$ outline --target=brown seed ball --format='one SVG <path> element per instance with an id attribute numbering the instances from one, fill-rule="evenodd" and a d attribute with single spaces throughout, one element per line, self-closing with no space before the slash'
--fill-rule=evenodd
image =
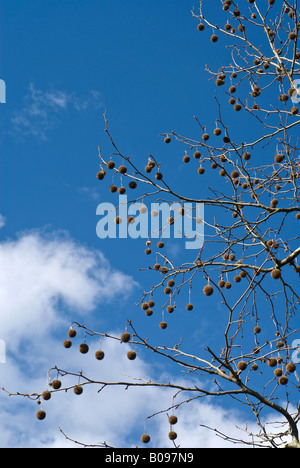
<path id="1" fill-rule="evenodd" d="M 164 290 L 164 293 L 168 295 L 172 293 L 172 289 L 170 287 L 166 287 Z"/>
<path id="2" fill-rule="evenodd" d="M 290 114 L 297 115 L 299 111 L 297 107 L 292 107 L 290 112 L 292 113 Z"/>
<path id="3" fill-rule="evenodd" d="M 125 174 L 127 171 L 127 167 L 124 165 L 120 165 L 122 166 L 119 166 L 118 170 L 121 174 Z"/>
<path id="4" fill-rule="evenodd" d="M 118 190 L 119 194 L 125 194 L 126 192 L 126 188 L 124 186 L 120 186 Z"/>
<path id="5" fill-rule="evenodd" d="M 205 28 L 204 24 L 201 23 L 197 25 L 198 32 L 199 31 L 203 31 Z"/>
<path id="6" fill-rule="evenodd" d="M 174 431 L 170 431 L 168 435 L 169 439 L 171 440 L 175 440 L 177 437 L 177 433 Z"/>
<path id="7" fill-rule="evenodd" d="M 255 371 L 258 369 L 258 365 L 255 363 L 254 363 L 251 368 L 254 372 Z"/>
<path id="8" fill-rule="evenodd" d="M 145 249 L 145 253 L 146 255 L 150 255 L 152 252 L 150 248 L 146 248 L 148 249 Z"/>
<path id="9" fill-rule="evenodd" d="M 216 43 L 218 40 L 218 36 L 214 34 L 211 36 L 211 42 Z"/>
<path id="10" fill-rule="evenodd" d="M 269 358 L 267 361 L 268 366 L 271 367 L 275 367 L 277 364 L 277 360 L 274 358 Z"/>
<path id="11" fill-rule="evenodd" d="M 77 333 L 76 330 L 75 330 L 72 328 L 70 328 L 68 332 L 68 336 L 71 338 L 72 338 L 76 337 Z"/>
<path id="12" fill-rule="evenodd" d="M 209 134 L 208 133 L 204 133 L 202 136 L 202 138 L 204 141 L 208 141 L 209 139 Z"/>
<path id="13" fill-rule="evenodd" d="M 193 305 L 189 303 L 189 304 L 186 305 L 186 309 L 190 311 L 193 310 Z"/>
<path id="14" fill-rule="evenodd" d="M 277 377 L 281 377 L 283 373 L 281 369 L 280 368 L 276 368 L 274 371 L 274 375 Z"/>
<path id="15" fill-rule="evenodd" d="M 278 268 L 274 268 L 271 273 L 271 277 L 274 279 L 278 279 L 281 278 L 281 272 Z"/>
<path id="16" fill-rule="evenodd" d="M 169 313 L 173 313 L 174 309 L 174 307 L 172 306 L 168 306 L 167 309 L 168 314 Z"/>
<path id="17" fill-rule="evenodd" d="M 171 139 L 168 135 L 164 140 L 165 143 L 168 144 L 171 142 Z"/>
<path id="18" fill-rule="evenodd" d="M 148 308 L 145 312 L 146 316 L 152 316 L 153 314 L 153 310 L 149 308 L 149 310 Z"/>
<path id="19" fill-rule="evenodd" d="M 214 135 L 217 136 L 221 135 L 222 132 L 220 128 L 216 128 L 214 131 Z"/>
<path id="20" fill-rule="evenodd" d="M 212 295 L 214 291 L 212 286 L 210 285 L 206 285 L 203 289 L 203 293 L 207 296 L 211 296 Z"/>
<path id="21" fill-rule="evenodd" d="M 259 334 L 261 331 L 261 327 L 257 326 L 255 327 L 254 328 L 254 332 L 255 334 Z"/>
<path id="22" fill-rule="evenodd" d="M 175 425 L 178 421 L 178 419 L 175 415 L 171 415 L 168 420 L 170 421 L 168 422 L 172 425 Z"/>
<path id="23" fill-rule="evenodd" d="M 236 170 L 235 170 L 231 172 L 231 177 L 234 178 L 238 178 L 239 176 L 239 172 Z"/>
<path id="24" fill-rule="evenodd" d="M 248 152 L 245 152 L 243 155 L 243 159 L 246 160 L 250 160 L 251 156 L 252 155 Z"/>
<path id="25" fill-rule="evenodd" d="M 201 175 L 205 173 L 205 169 L 203 167 L 199 167 L 197 171 L 199 172 L 197 173 Z"/>
<path id="26" fill-rule="evenodd" d="M 162 180 L 163 178 L 163 176 L 161 172 L 157 172 L 159 173 L 156 173 L 155 178 L 158 180 Z"/>
<path id="27" fill-rule="evenodd" d="M 116 224 L 121 224 L 122 220 L 123 219 L 119 216 L 117 216 L 114 221 L 115 221 Z"/>
<path id="28" fill-rule="evenodd" d="M 55 390 L 57 390 L 61 388 L 62 384 L 60 380 L 56 379 L 52 382 L 52 388 Z"/>
<path id="29" fill-rule="evenodd" d="M 51 399 L 51 392 L 49 391 L 44 391 L 42 395 L 43 400 L 47 401 Z"/>
<path id="30" fill-rule="evenodd" d="M 194 156 L 195 159 L 200 159 L 201 155 L 202 154 L 198 151 L 195 151 L 193 156 Z"/>
<path id="31" fill-rule="evenodd" d="M 46 412 L 42 410 L 39 410 L 36 414 L 37 419 L 40 420 L 44 420 L 46 417 Z"/>
<path id="32" fill-rule="evenodd" d="M 152 300 L 151 299 L 148 303 L 149 307 L 154 307 L 155 306 L 155 302 Z"/>
<path id="33" fill-rule="evenodd" d="M 218 283 L 218 284 L 220 288 L 224 288 L 226 283 L 225 282 L 224 280 L 220 280 Z"/>
<path id="34" fill-rule="evenodd" d="M 154 264 L 154 267 L 152 267 L 156 270 L 159 270 L 161 266 L 159 263 Z"/>
<path id="35" fill-rule="evenodd" d="M 188 163 L 190 161 L 190 157 L 187 155 L 186 154 L 183 158 L 183 162 Z"/>
<path id="36" fill-rule="evenodd" d="M 107 164 L 107 168 L 110 169 L 114 169 L 115 168 L 115 164 L 114 161 L 110 160 L 112 161 L 108 161 Z"/>
<path id="37" fill-rule="evenodd" d="M 238 275 L 237 274 L 234 278 L 234 282 L 238 283 L 241 282 L 241 277 Z"/>
<path id="38" fill-rule="evenodd" d="M 117 190 L 117 186 L 115 185 L 111 185 L 110 187 L 110 191 L 111 193 L 115 193 Z"/>
<path id="39" fill-rule="evenodd" d="M 127 358 L 130 360 L 135 360 L 136 358 L 136 352 L 132 350 L 131 350 L 127 352 Z"/>
<path id="40" fill-rule="evenodd" d="M 68 349 L 72 347 L 72 342 L 69 340 L 64 340 L 63 345 L 66 349 Z"/>
<path id="41" fill-rule="evenodd" d="M 296 371 L 296 365 L 293 363 L 291 362 L 286 365 L 286 370 L 288 373 L 292 373 Z"/>
<path id="42" fill-rule="evenodd" d="M 146 444 L 150 442 L 150 437 L 149 435 L 145 433 L 145 435 L 144 433 L 141 437 L 141 441 Z"/>
<path id="43" fill-rule="evenodd" d="M 285 159 L 285 155 L 281 153 L 279 153 L 275 155 L 274 160 L 275 162 L 280 163 Z"/>
<path id="44" fill-rule="evenodd" d="M 239 370 L 243 371 L 244 370 L 247 368 L 247 363 L 245 361 L 241 361 L 239 362 L 238 362 L 237 366 Z"/>
<path id="45" fill-rule="evenodd" d="M 121 338 L 121 342 L 129 342 L 131 338 L 131 335 L 127 332 L 123 332 L 125 333 L 122 333 L 120 340 Z"/>
<path id="46" fill-rule="evenodd" d="M 106 171 L 101 170 L 103 171 L 99 171 L 96 176 L 98 180 L 103 180 L 106 173 L 104 172 Z"/>
<path id="47" fill-rule="evenodd" d="M 134 181 L 130 181 L 129 184 L 129 188 L 134 189 L 137 187 L 137 183 Z"/>
<path id="48" fill-rule="evenodd" d="M 77 384 L 74 388 L 74 392 L 76 395 L 80 395 L 83 393 L 83 389 L 82 386 L 78 385 Z"/>
<path id="49" fill-rule="evenodd" d="M 232 286 L 230 282 L 226 282 L 225 284 L 225 288 L 227 289 L 231 289 Z"/>
<path id="50" fill-rule="evenodd" d="M 105 356 L 105 353 L 101 350 L 97 350 L 95 353 L 95 358 L 98 360 L 103 360 Z"/>
<path id="51" fill-rule="evenodd" d="M 236 87 L 235 86 L 231 86 L 229 89 L 230 94 L 231 93 L 235 93 L 236 91 Z"/>
<path id="52" fill-rule="evenodd" d="M 161 329 L 166 329 L 167 327 L 167 322 L 163 321 L 162 320 L 159 325 Z"/>
<path id="53" fill-rule="evenodd" d="M 278 383 L 281 385 L 286 385 L 288 382 L 288 377 L 286 376 L 282 376 L 278 379 Z"/>
<path id="54" fill-rule="evenodd" d="M 160 241 L 157 243 L 157 247 L 159 248 L 163 248 L 164 246 L 164 242 Z"/>
<path id="55" fill-rule="evenodd" d="M 80 353 L 83 354 L 87 354 L 89 351 L 89 347 L 86 343 L 82 343 L 79 348 Z"/>
<path id="56" fill-rule="evenodd" d="M 240 111 L 242 107 L 241 106 L 241 105 L 237 103 L 237 104 L 234 105 L 234 110 L 238 112 Z"/>

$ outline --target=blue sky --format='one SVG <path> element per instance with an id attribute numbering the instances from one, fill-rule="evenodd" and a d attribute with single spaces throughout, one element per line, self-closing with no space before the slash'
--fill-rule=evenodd
<path id="1" fill-rule="evenodd" d="M 205 312 L 213 310 L 221 321 L 220 303 L 214 298 L 199 299 L 199 315 L 171 317 L 167 334 L 158 328 L 159 312 L 150 323 L 134 304 L 140 300 L 140 293 L 152 285 L 153 277 L 146 273 L 140 274 L 137 269 L 148 264 L 144 257 L 145 240 L 100 240 L 96 234 L 96 208 L 99 203 L 114 201 L 106 183 L 102 184 L 95 178 L 99 167 L 98 145 L 108 159 L 113 151 L 104 132 L 103 114 L 106 108 L 110 129 L 122 152 L 131 155 L 138 164 L 145 165 L 149 153 L 168 163 L 167 173 L 182 192 L 193 194 L 203 191 L 214 178 L 210 172 L 204 182 L 192 184 L 187 169 L 177 166 L 184 153 L 182 146 L 166 146 L 160 134 L 173 131 L 199 139 L 199 131 L 194 115 L 213 125 L 216 115 L 213 96 L 213 83 L 208 84 L 204 69 L 208 60 L 212 68 L 220 66 L 220 49 L 210 43 L 208 33 L 199 33 L 191 13 L 194 3 L 186 0 L 143 1 L 97 0 L 26 0 L 2 1 L 0 5 L 0 78 L 6 80 L 7 102 L 0 107 L 1 138 L 0 192 L 1 276 L 5 286 L 2 301 L 2 338 L 7 344 L 7 363 L 0 367 L 1 385 L 12 391 L 40 391 L 45 383 L 47 370 L 54 365 L 95 373 L 95 364 L 72 350 L 68 355 L 61 345 L 71 321 L 76 320 L 100 331 L 123 331 L 127 317 L 158 341 L 164 338 L 169 345 L 179 338 L 183 322 L 187 336 L 187 349 L 203 348 L 208 332 L 214 344 L 222 334 Z M 101 440 L 125 446 L 136 443 L 144 429 L 144 419 L 153 412 L 172 405 L 172 392 L 148 392 L 146 405 L 142 393 L 113 391 L 103 396 L 103 427 L 99 427 L 96 408 L 101 400 L 95 391 L 89 391 L 89 400 L 59 394 L 47 407 L 48 416 L 43 425 L 35 420 L 36 403 L 0 396 L 2 447 L 57 447 L 70 445 L 57 430 L 58 425 L 72 437 L 92 443 Z M 181 443 L 213 447 L 217 440 L 197 427 L 199 423 L 226 427 L 229 415 L 219 406 L 209 401 L 191 409 L 182 410 Z M 132 367 L 117 347 L 106 342 L 108 359 L 102 366 L 102 375 L 109 379 L 125 374 L 157 378 L 171 371 L 169 366 L 143 353 Z M 166 421 L 158 418 L 153 444 L 168 444 Z M 233 429 L 244 420 L 233 401 L 229 411 Z M 174 240 L 168 248 L 179 257 L 182 244 Z M 126 434 L 119 425 L 119 417 L 131 419 Z M 180 381 L 182 375 L 179 371 L 175 377 Z M 26 434 L 22 428 L 26 420 Z"/>

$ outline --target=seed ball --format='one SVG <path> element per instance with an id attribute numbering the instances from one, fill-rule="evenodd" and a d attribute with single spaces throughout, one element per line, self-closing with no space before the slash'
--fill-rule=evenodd
<path id="1" fill-rule="evenodd" d="M 205 169 L 203 167 L 199 167 L 198 169 L 198 173 L 201 175 L 205 173 Z"/>
<path id="2" fill-rule="evenodd" d="M 231 93 L 235 93 L 236 91 L 236 87 L 235 86 L 231 86 L 229 89 L 230 94 Z"/>
<path id="3" fill-rule="evenodd" d="M 119 216 L 117 216 L 114 221 L 115 221 L 116 224 L 121 224 L 122 220 L 123 219 Z"/>
<path id="4" fill-rule="evenodd" d="M 255 334 L 259 334 L 261 331 L 261 327 L 257 326 L 255 327 L 254 328 L 254 332 Z"/>
<path id="5" fill-rule="evenodd" d="M 111 185 L 110 187 L 110 191 L 111 193 L 115 193 L 117 190 L 117 186 L 115 185 Z"/>
<path id="6" fill-rule="evenodd" d="M 160 241 L 157 243 L 157 247 L 159 248 L 163 248 L 164 246 L 164 242 Z"/>
<path id="7" fill-rule="evenodd" d="M 82 343 L 79 348 L 80 353 L 85 354 L 87 354 L 89 351 L 89 347 L 86 343 Z"/>
<path id="8" fill-rule="evenodd" d="M 227 23 L 224 27 L 225 30 L 230 31 L 232 27 L 231 25 Z"/>
<path id="9" fill-rule="evenodd" d="M 220 128 L 216 128 L 214 131 L 214 135 L 218 136 L 221 135 L 222 132 Z"/>
<path id="10" fill-rule="evenodd" d="M 149 310 L 148 308 L 145 312 L 146 316 L 152 316 L 153 314 L 153 310 L 149 308 Z"/>
<path id="11" fill-rule="evenodd" d="M 51 399 L 51 392 L 48 391 L 44 391 L 42 395 L 43 400 L 48 401 Z"/>
<path id="12" fill-rule="evenodd" d="M 145 167 L 145 172 L 147 173 L 151 173 L 152 169 L 152 167 L 148 165 Z"/>
<path id="13" fill-rule="evenodd" d="M 288 377 L 286 376 L 282 376 L 278 379 L 278 383 L 281 385 L 286 385 L 288 382 Z"/>
<path id="14" fill-rule="evenodd" d="M 231 289 L 232 286 L 230 282 L 226 282 L 225 284 L 225 288 L 227 289 Z"/>
<path id="15" fill-rule="evenodd" d="M 290 112 L 292 113 L 290 114 L 297 115 L 299 111 L 297 107 L 292 107 Z"/>
<path id="16" fill-rule="evenodd" d="M 96 176 L 98 180 L 103 180 L 105 175 L 105 171 L 99 171 Z"/>
<path id="17" fill-rule="evenodd" d="M 107 168 L 110 169 L 114 169 L 115 168 L 115 164 L 114 161 L 110 160 L 112 161 L 108 161 L 107 164 Z"/>
<path id="18" fill-rule="evenodd" d="M 145 253 L 146 255 L 150 255 L 152 252 L 150 248 L 146 248 L 148 249 L 145 249 Z"/>
<path id="19" fill-rule="evenodd" d="M 127 352 L 127 358 L 130 360 L 135 360 L 136 358 L 136 352 L 132 350 L 131 350 Z"/>
<path id="20" fill-rule="evenodd" d="M 186 154 L 183 158 L 183 162 L 188 163 L 190 161 L 190 157 L 187 155 Z"/>
<path id="21" fill-rule="evenodd" d="M 168 314 L 169 313 L 173 313 L 174 309 L 174 307 L 172 306 L 168 306 L 167 309 Z"/>
<path id="22" fill-rule="evenodd" d="M 239 17 L 240 15 L 240 11 L 237 7 L 234 12 L 233 11 L 234 16 Z"/>
<path id="23" fill-rule="evenodd" d="M 171 139 L 168 135 L 164 140 L 165 143 L 167 144 L 171 142 Z"/>
<path id="24" fill-rule="evenodd" d="M 137 183 L 134 181 L 130 181 L 129 184 L 129 188 L 134 189 L 137 187 Z"/>
<path id="25" fill-rule="evenodd" d="M 211 36 L 211 42 L 216 43 L 218 40 L 218 36 L 214 34 Z"/>
<path id="26" fill-rule="evenodd" d="M 167 220 L 167 222 L 169 225 L 173 225 L 174 223 L 174 218 L 173 217 L 169 217 Z"/>
<path id="27" fill-rule="evenodd" d="M 206 285 L 203 289 L 203 293 L 207 296 L 211 296 L 212 295 L 214 291 L 212 286 L 210 285 Z"/>
<path id="28" fill-rule="evenodd" d="M 52 384 L 52 388 L 55 390 L 57 390 L 61 388 L 62 384 L 60 380 L 57 379 L 53 381 Z"/>
<path id="29" fill-rule="evenodd" d="M 123 334 L 122 332 L 121 338 L 121 342 L 129 342 L 131 337 L 131 336 L 128 332 L 124 332 Z"/>
<path id="30" fill-rule="evenodd" d="M 205 28 L 204 24 L 200 23 L 200 25 L 199 23 L 197 27 L 198 31 L 203 31 Z"/>
<path id="31" fill-rule="evenodd" d="M 140 214 L 144 214 L 147 213 L 147 207 L 144 205 L 142 205 L 139 209 Z"/>
<path id="32" fill-rule="evenodd" d="M 239 176 L 239 172 L 236 170 L 235 170 L 231 172 L 231 177 L 234 178 L 238 178 Z"/>
<path id="33" fill-rule="evenodd" d="M 255 371 L 258 369 L 258 365 L 255 363 L 254 363 L 251 368 L 254 372 Z"/>
<path id="34" fill-rule="evenodd" d="M 124 186 L 120 186 L 118 190 L 119 194 L 125 194 L 126 192 L 126 188 Z"/>
<path id="35" fill-rule="evenodd" d="M 150 442 L 150 437 L 149 435 L 145 433 L 145 435 L 144 433 L 141 437 L 141 441 L 146 444 Z"/>
<path id="36" fill-rule="evenodd" d="M 135 218 L 133 216 L 129 216 L 127 219 L 128 224 L 134 224 L 135 222 Z"/>
<path id="37" fill-rule="evenodd" d="M 148 303 L 149 307 L 154 307 L 155 306 L 155 302 L 152 300 L 151 299 Z"/>
<path id="38" fill-rule="evenodd" d="M 154 267 L 152 267 L 156 270 L 159 270 L 161 266 L 159 263 L 154 264 Z"/>
<path id="39" fill-rule="evenodd" d="M 234 110 L 238 112 L 239 111 L 241 110 L 241 105 L 237 103 L 237 104 L 234 105 Z"/>
<path id="40" fill-rule="evenodd" d="M 269 358 L 267 361 L 268 366 L 271 367 L 275 367 L 277 364 L 277 360 L 274 358 Z"/>
<path id="41" fill-rule="evenodd" d="M 278 368 L 274 370 L 274 375 L 277 377 L 281 377 L 283 373 L 281 369 L 279 368 Z"/>
<path id="42" fill-rule="evenodd" d="M 194 156 L 195 159 L 200 159 L 201 155 L 202 154 L 198 151 L 195 151 L 193 156 Z"/>
<path id="43" fill-rule="evenodd" d="M 189 303 L 189 304 L 186 305 L 186 309 L 190 311 L 193 310 L 193 305 Z"/>
<path id="44" fill-rule="evenodd" d="M 44 420 L 46 417 L 46 412 L 42 410 L 39 410 L 36 414 L 37 419 L 40 420 Z"/>
<path id="45" fill-rule="evenodd" d="M 277 154 L 276 153 L 274 160 L 276 161 L 274 162 L 280 163 L 285 159 L 285 155 L 281 153 Z"/>
<path id="46" fill-rule="evenodd" d="M 80 395 L 83 393 L 83 389 L 82 386 L 78 385 L 77 384 L 74 388 L 74 392 L 76 395 Z"/>
<path id="47" fill-rule="evenodd" d="M 177 437 L 177 433 L 174 431 L 170 431 L 168 435 L 169 439 L 171 440 L 175 440 Z"/>
<path id="48" fill-rule="evenodd" d="M 241 282 L 241 277 L 238 275 L 237 274 L 234 278 L 234 282 L 238 283 Z"/>
<path id="49" fill-rule="evenodd" d="M 235 259 L 235 255 L 234 254 L 230 254 L 229 256 L 229 260 L 232 261 L 236 260 Z"/>
<path id="50" fill-rule="evenodd" d="M 286 365 L 286 369 L 288 373 L 292 373 L 295 372 L 296 368 L 296 365 L 293 363 L 289 363 Z"/>
<path id="51" fill-rule="evenodd" d="M 274 268 L 271 273 L 271 275 L 273 279 L 277 279 L 281 278 L 281 272 L 278 268 Z"/>
<path id="52" fill-rule="evenodd" d="M 167 327 L 167 322 L 163 321 L 162 320 L 159 325 L 161 329 L 166 329 Z"/>
<path id="53" fill-rule="evenodd" d="M 72 342 L 69 340 L 64 340 L 63 345 L 66 349 L 68 349 L 72 347 Z"/>
<path id="54" fill-rule="evenodd" d="M 229 100 L 229 104 L 234 105 L 236 101 L 235 98 L 231 97 Z"/>
<path id="55" fill-rule="evenodd" d="M 68 332 L 68 336 L 71 338 L 72 338 L 76 337 L 77 331 L 72 328 L 70 328 Z"/>
<path id="56" fill-rule="evenodd" d="M 238 369 L 242 371 L 246 369 L 247 367 L 247 363 L 244 361 L 240 361 L 237 365 Z"/>
<path id="57" fill-rule="evenodd" d="M 162 180 L 163 178 L 163 176 L 161 172 L 158 172 L 155 176 L 156 179 L 158 180 Z"/>
<path id="58" fill-rule="evenodd" d="M 164 290 L 164 293 L 167 294 L 167 295 L 172 293 L 172 289 L 170 287 L 166 287 Z"/>
<path id="59" fill-rule="evenodd" d="M 97 350 L 95 354 L 95 358 L 98 360 L 103 360 L 105 356 L 105 353 L 101 350 Z"/>
<path id="60" fill-rule="evenodd" d="M 208 141 L 209 139 L 209 134 L 208 133 L 204 133 L 202 136 L 202 138 L 204 141 Z"/>
<path id="61" fill-rule="evenodd" d="M 220 280 L 218 283 L 218 284 L 220 288 L 224 288 L 226 283 L 225 282 L 224 280 Z"/>
<path id="62" fill-rule="evenodd" d="M 171 425 L 175 425 L 178 421 L 178 419 L 175 415 L 171 415 L 168 420 Z"/>
<path id="63" fill-rule="evenodd" d="M 250 160 L 251 156 L 252 155 L 248 152 L 245 152 L 243 155 L 243 159 L 246 160 Z"/>
<path id="64" fill-rule="evenodd" d="M 175 285 L 175 281 L 171 279 L 172 280 L 169 280 L 167 284 L 168 284 L 169 287 L 173 287 Z"/>
<path id="65" fill-rule="evenodd" d="M 118 170 L 121 174 L 125 174 L 127 171 L 127 167 L 124 165 L 120 165 L 122 166 L 119 166 Z"/>

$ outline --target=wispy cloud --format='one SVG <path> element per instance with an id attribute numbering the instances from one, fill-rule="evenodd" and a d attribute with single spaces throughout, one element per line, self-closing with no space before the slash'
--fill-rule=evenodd
<path id="1" fill-rule="evenodd" d="M 44 91 L 37 88 L 31 83 L 28 91 L 23 100 L 23 105 L 21 109 L 14 111 L 11 121 L 13 132 L 23 136 L 31 135 L 43 140 L 47 140 L 47 134 L 50 128 L 59 122 L 62 114 L 70 110 L 81 111 L 85 111 L 88 109 L 99 109 L 103 106 L 101 93 L 92 89 L 87 96 L 79 96 L 74 93 L 70 93 L 63 90 L 53 89 Z"/>

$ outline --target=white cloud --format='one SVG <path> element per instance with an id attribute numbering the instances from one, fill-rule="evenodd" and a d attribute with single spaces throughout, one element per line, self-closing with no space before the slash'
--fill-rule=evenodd
<path id="1" fill-rule="evenodd" d="M 47 133 L 50 128 L 58 122 L 63 112 L 68 110 L 83 111 L 89 108 L 99 109 L 103 106 L 101 93 L 92 89 L 87 96 L 78 96 L 74 93 L 70 93 L 62 90 L 54 89 L 47 91 L 43 91 L 37 88 L 31 82 L 28 93 L 24 98 L 24 106 L 19 110 L 14 112 L 11 121 L 13 132 L 23 136 L 32 135 L 43 140 L 47 140 Z"/>

